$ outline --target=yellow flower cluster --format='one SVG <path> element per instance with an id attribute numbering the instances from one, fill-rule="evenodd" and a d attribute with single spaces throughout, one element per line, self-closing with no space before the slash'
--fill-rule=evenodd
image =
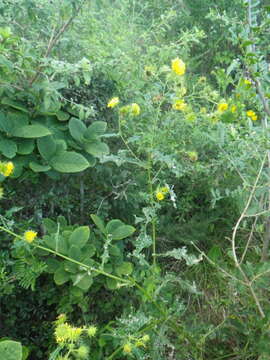
<path id="1" fill-rule="evenodd" d="M 140 106 L 136 103 L 132 103 L 130 106 L 131 114 L 134 116 L 138 116 L 140 113 Z"/>
<path id="2" fill-rule="evenodd" d="M 135 341 L 133 345 L 130 341 L 125 343 L 123 346 L 123 352 L 124 354 L 128 354 L 132 353 L 133 347 L 137 348 L 140 347 L 146 347 L 146 343 L 149 342 L 150 338 L 147 334 L 139 338 L 135 339 L 132 340 Z"/>
<path id="3" fill-rule="evenodd" d="M 37 236 L 37 232 L 30 230 L 29 230 L 25 232 L 24 235 L 24 240 L 29 243 L 32 243 Z"/>
<path id="4" fill-rule="evenodd" d="M 171 67 L 173 72 L 180 76 L 184 75 L 186 71 L 186 66 L 185 64 L 181 59 L 177 58 L 175 59 L 173 59 L 171 63 Z"/>
<path id="5" fill-rule="evenodd" d="M 250 120 L 256 121 L 258 118 L 256 114 L 253 110 L 248 110 L 246 113 L 246 115 L 250 118 L 252 119 Z"/>
<path id="6" fill-rule="evenodd" d="M 95 336 L 98 328 L 92 325 L 88 328 L 76 327 L 74 327 L 67 323 L 67 318 L 65 314 L 60 314 L 55 322 L 55 326 L 56 325 L 54 334 L 57 343 L 74 342 L 78 341 L 80 337 L 83 332 L 86 332 L 89 337 L 93 337 Z"/>
<path id="7" fill-rule="evenodd" d="M 223 112 L 227 110 L 228 108 L 228 104 L 226 103 L 219 103 L 217 108 L 219 112 Z"/>
<path id="8" fill-rule="evenodd" d="M 67 323 L 63 323 L 56 326 L 54 336 L 55 334 L 56 342 L 58 343 L 73 342 L 77 341 L 82 333 L 83 329 L 81 328 L 72 327 L 72 326 Z"/>
<path id="9" fill-rule="evenodd" d="M 234 113 L 236 112 L 237 108 L 237 106 L 236 105 L 232 105 L 231 108 L 231 112 Z"/>
<path id="10" fill-rule="evenodd" d="M 169 187 L 167 186 L 163 186 L 165 187 L 158 188 L 156 191 L 156 195 L 155 195 L 157 200 L 160 201 L 164 200 L 165 196 L 169 191 Z"/>
<path id="11" fill-rule="evenodd" d="M 0 163 L 0 173 L 6 177 L 10 176 L 13 173 L 14 169 L 15 168 L 13 163 L 11 162 L 8 162 L 4 163 Z"/>
<path id="12" fill-rule="evenodd" d="M 173 109 L 176 110 L 183 111 L 187 108 L 187 104 L 183 101 L 185 100 L 179 99 L 177 99 L 172 106 Z"/>
<path id="13" fill-rule="evenodd" d="M 109 108 L 113 108 L 119 104 L 119 102 L 120 102 L 118 97 L 114 97 L 108 102 L 107 107 Z"/>
<path id="14" fill-rule="evenodd" d="M 93 326 L 91 326 L 87 329 L 87 333 L 89 337 L 93 337 L 95 336 L 97 331 L 97 327 L 96 327 L 92 325 Z"/>

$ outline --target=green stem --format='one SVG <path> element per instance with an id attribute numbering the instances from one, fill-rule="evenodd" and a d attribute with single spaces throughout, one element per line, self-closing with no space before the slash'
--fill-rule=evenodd
<path id="1" fill-rule="evenodd" d="M 94 268 L 90 266 L 89 266 L 62 254 L 56 251 L 40 245 L 36 244 L 31 244 L 35 247 L 53 254 L 76 264 L 86 269 L 111 278 L 126 284 L 131 284 L 131 282 L 127 280 L 121 278 L 117 276 L 112 275 L 102 270 Z M 1 226 L 0 225 L 0 230 L 2 230 L 6 232 L 15 237 L 25 241 L 25 239 L 21 236 L 16 234 L 8 229 L 6 229 Z"/>
<path id="2" fill-rule="evenodd" d="M 149 153 L 148 158 L 148 164 L 147 168 L 148 180 L 149 191 L 150 197 L 151 206 L 154 210 L 154 197 L 153 184 L 151 170 L 152 170 L 151 153 Z M 152 247 L 153 265 L 156 266 L 156 221 L 154 217 L 151 222 L 152 226 Z"/>

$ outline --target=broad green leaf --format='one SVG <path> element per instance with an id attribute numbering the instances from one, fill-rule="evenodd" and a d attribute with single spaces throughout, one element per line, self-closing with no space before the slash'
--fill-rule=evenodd
<path id="1" fill-rule="evenodd" d="M 67 173 L 73 173 L 82 171 L 89 167 L 89 163 L 88 162 L 82 155 L 75 152 L 63 152 L 62 154 L 54 156 L 51 160 L 50 163 L 54 169 L 60 172 Z"/>
<path id="2" fill-rule="evenodd" d="M 51 169 L 52 168 L 48 165 L 43 165 L 35 162 L 31 162 L 30 161 L 29 166 L 34 172 L 45 172 Z"/>
<path id="3" fill-rule="evenodd" d="M 92 219 L 95 224 L 103 234 L 106 234 L 106 231 L 103 220 L 101 218 L 94 214 L 92 214 L 90 215 Z"/>
<path id="4" fill-rule="evenodd" d="M 98 157 L 109 154 L 109 149 L 108 145 L 98 140 L 92 140 L 84 144 L 84 147 L 85 151 L 94 156 Z"/>
<path id="5" fill-rule="evenodd" d="M 84 256 L 88 258 L 92 257 L 92 255 L 93 257 L 96 251 L 96 247 L 92 244 L 87 244 L 89 245 L 84 246 L 82 250 Z"/>
<path id="6" fill-rule="evenodd" d="M 32 125 L 25 125 L 12 130 L 12 134 L 13 136 L 25 138 L 37 138 L 49 135 L 51 134 L 50 130 L 42 125 L 36 124 Z"/>
<path id="7" fill-rule="evenodd" d="M 2 104 L 7 105 L 17 110 L 19 110 L 25 113 L 28 113 L 28 109 L 22 104 L 18 102 L 12 100 L 6 97 L 1 100 L 1 102 Z"/>
<path id="8" fill-rule="evenodd" d="M 60 121 L 67 121 L 69 119 L 70 115 L 67 113 L 63 111 L 59 110 L 56 114 L 57 119 Z"/>
<path id="9" fill-rule="evenodd" d="M 56 143 L 53 138 L 52 136 L 47 136 L 37 139 L 37 144 L 40 155 L 46 160 L 49 161 L 53 156 L 56 152 Z"/>
<path id="10" fill-rule="evenodd" d="M 109 251 L 110 255 L 113 256 L 118 257 L 122 257 L 122 252 L 119 248 L 119 247 L 115 245 L 111 245 L 113 246 L 110 246 Z"/>
<path id="11" fill-rule="evenodd" d="M 17 144 L 17 153 L 23 155 L 27 155 L 32 153 L 35 147 L 35 143 L 34 140 L 30 139 L 20 139 L 16 142 Z"/>
<path id="12" fill-rule="evenodd" d="M 72 245 L 69 250 L 68 252 L 68 256 L 72 259 L 76 260 L 77 261 L 81 261 L 82 257 L 82 252 L 79 247 L 80 246 Z"/>
<path id="13" fill-rule="evenodd" d="M 60 268 L 55 271 L 54 276 L 54 280 L 57 285 L 61 285 L 68 281 L 70 277 L 70 275 L 69 273 L 65 271 L 63 267 Z"/>
<path id="14" fill-rule="evenodd" d="M 119 276 L 126 275 L 130 275 L 133 271 L 133 264 L 129 262 L 124 262 L 119 266 L 117 266 L 115 270 L 116 270 L 116 272 Z"/>
<path id="15" fill-rule="evenodd" d="M 112 290 L 116 290 L 118 288 L 118 284 L 117 280 L 109 278 L 106 278 L 106 284 L 108 288 L 108 289 Z"/>
<path id="16" fill-rule="evenodd" d="M 63 264 L 64 270 L 70 273 L 75 274 L 78 272 L 79 266 L 76 264 L 68 260 L 65 260 Z"/>
<path id="17" fill-rule="evenodd" d="M 11 140 L 6 139 L 2 139 L 0 142 L 0 152 L 6 157 L 12 159 L 16 154 L 17 150 L 17 146 L 15 142 Z"/>
<path id="18" fill-rule="evenodd" d="M 57 226 L 56 222 L 55 222 L 52 220 L 48 218 L 44 218 L 43 221 L 43 225 L 45 228 L 47 233 L 55 233 L 57 230 Z"/>
<path id="19" fill-rule="evenodd" d="M 84 133 L 85 133 L 87 128 L 86 127 L 84 123 L 80 120 L 75 118 L 72 118 L 69 122 L 69 130 L 71 135 L 76 141 L 81 142 L 83 141 Z"/>
<path id="20" fill-rule="evenodd" d="M 129 225 L 122 225 L 116 229 L 111 233 L 113 240 L 120 240 L 128 237 L 132 235 L 136 229 L 133 227 Z"/>
<path id="21" fill-rule="evenodd" d="M 57 269 L 61 266 L 61 262 L 53 258 L 47 258 L 46 261 L 47 267 L 46 271 L 49 273 L 55 273 Z"/>
<path id="22" fill-rule="evenodd" d="M 95 166 L 97 160 L 96 159 L 94 156 L 84 151 L 79 152 L 86 158 L 89 164 L 89 167 L 91 167 Z"/>
<path id="23" fill-rule="evenodd" d="M 55 233 L 56 234 L 49 235 L 45 235 L 43 238 L 43 239 L 48 246 L 52 249 L 62 254 L 66 255 L 68 252 L 68 248 L 67 243 L 65 238 L 59 234 Z"/>
<path id="24" fill-rule="evenodd" d="M 5 340 L 0 342 L 0 359 L 3 360 L 22 360 L 22 345 L 18 342 L 17 342 L 10 340 Z"/>
<path id="25" fill-rule="evenodd" d="M 65 140 L 61 139 L 57 139 L 56 142 L 56 147 L 55 156 L 59 156 L 61 154 L 65 153 L 67 150 L 67 144 Z"/>
<path id="26" fill-rule="evenodd" d="M 81 289 L 85 291 L 89 289 L 93 282 L 93 280 L 91 276 L 86 272 L 82 273 L 80 273 L 76 275 L 72 276 L 71 276 L 73 283 L 74 286 L 76 286 Z"/>
<path id="27" fill-rule="evenodd" d="M 80 227 L 79 227 L 73 231 L 69 239 L 69 244 L 77 246 L 78 248 L 82 248 L 87 242 L 89 238 L 90 234 L 90 228 L 87 226 L 82 226 Z"/>
<path id="28" fill-rule="evenodd" d="M 93 136 L 100 136 L 104 134 L 107 128 L 107 123 L 102 121 L 96 121 L 88 127 L 84 135 L 86 139 L 93 139 Z"/>
<path id="29" fill-rule="evenodd" d="M 106 226 L 106 231 L 108 234 L 112 234 L 116 229 L 123 225 L 124 225 L 122 221 L 118 219 L 114 219 L 110 221 Z"/>

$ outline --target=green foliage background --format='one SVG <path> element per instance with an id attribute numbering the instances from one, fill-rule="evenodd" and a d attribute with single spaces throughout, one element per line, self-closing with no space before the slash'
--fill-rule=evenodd
<path id="1" fill-rule="evenodd" d="M 269 260 L 262 255 L 267 239 L 269 208 L 269 173 L 267 159 L 269 148 L 268 114 L 269 84 L 269 3 L 262 1 L 226 0 L 222 1 L 160 0 L 79 1 L 67 0 L 2 0 L 0 4 L 0 161 L 12 161 L 16 169 L 9 179 L 1 178 L 4 183 L 4 196 L 1 200 L 1 233 L 0 282 L 0 337 L 21 342 L 24 346 L 23 359 L 187 359 L 269 359 Z M 98 329 L 95 337 L 77 339 L 73 349 L 58 344 L 54 336 L 55 318 L 62 313 L 67 314 L 70 323 L 79 328 L 93 323 Z M 182 58 L 188 68 L 184 77 L 177 77 L 171 70 L 171 59 Z M 26 243 L 21 235 L 30 228 L 38 232 L 37 246 Z M 183 99 L 188 104 L 185 111 L 172 110 L 176 99 Z M 121 99 L 118 107 L 111 109 L 106 105 L 113 96 Z M 140 105 L 140 114 L 136 116 L 128 109 L 133 102 Z M 165 187 L 168 191 L 163 201 L 158 201 L 155 194 Z M 247 114 L 248 109 L 256 112 L 259 121 L 251 121 Z M 151 336 L 148 344 L 137 345 L 144 334 Z M 83 358 L 79 352 L 81 345 L 91 350 Z M 218 111 L 218 104 L 229 104 L 225 112 Z M 133 347 L 131 354 L 124 351 L 126 343 Z M 252 193 L 247 211 L 242 211 Z M 238 229 L 236 225 L 242 213 L 243 219 Z M 233 233 L 236 227 L 236 245 Z"/>

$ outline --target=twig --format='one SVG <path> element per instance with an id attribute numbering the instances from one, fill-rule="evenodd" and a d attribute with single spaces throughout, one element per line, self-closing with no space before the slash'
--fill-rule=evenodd
<path id="1" fill-rule="evenodd" d="M 67 29 L 73 21 L 78 14 L 82 8 L 86 0 L 83 0 L 75 13 L 68 19 L 66 23 L 63 24 L 63 25 L 55 35 L 53 35 L 54 33 L 54 29 L 48 44 L 47 49 L 44 56 L 45 58 L 48 57 L 53 48 L 56 44 L 62 35 Z M 40 72 L 43 66 L 40 62 L 39 64 L 35 74 L 31 80 L 29 82 L 30 86 L 37 80 L 40 74 Z"/>

